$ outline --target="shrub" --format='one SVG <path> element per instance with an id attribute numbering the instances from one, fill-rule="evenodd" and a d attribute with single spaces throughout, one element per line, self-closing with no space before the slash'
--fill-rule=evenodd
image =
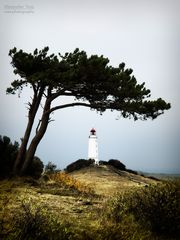
<path id="1" fill-rule="evenodd" d="M 101 235 L 100 239 L 103 240 L 107 239 L 110 240 L 151 240 L 155 240 L 152 235 L 151 232 L 145 230 L 131 215 L 126 215 L 128 216 L 124 216 L 120 223 L 115 223 L 108 221 L 101 225 Z"/>
<path id="2" fill-rule="evenodd" d="M 83 183 L 82 183 L 74 178 L 68 174 L 64 172 L 58 172 L 60 173 L 55 173 L 50 175 L 50 179 L 60 183 L 66 186 L 79 192 L 79 193 L 86 194 L 94 195 L 94 191 L 90 186 Z"/>
<path id="3" fill-rule="evenodd" d="M 88 160 L 82 159 L 80 159 L 70 164 L 66 167 L 65 171 L 69 173 L 74 171 L 77 170 L 87 167 L 94 163 L 94 160 L 90 159 Z"/>
<path id="4" fill-rule="evenodd" d="M 11 176 L 13 171 L 13 166 L 18 152 L 19 146 L 18 142 L 15 141 L 13 145 L 9 137 L 0 135 L 0 179 L 6 178 Z M 35 178 L 39 178 L 41 175 L 44 166 L 42 162 L 39 158 L 35 156 L 31 165 L 27 171 L 26 175 L 31 176 Z"/>
<path id="5" fill-rule="evenodd" d="M 113 202 L 111 210 L 108 215 L 117 223 L 121 221 L 125 215 L 132 214 L 136 220 L 146 228 L 155 233 L 164 236 L 168 236 L 173 237 L 177 236 L 180 230 L 180 203 L 179 198 L 180 200 L 179 184 L 172 182 L 166 182 L 168 183 L 163 183 L 156 185 L 149 186 L 149 187 L 134 191 L 131 193 L 119 196 L 117 200 Z"/>
<path id="6" fill-rule="evenodd" d="M 47 162 L 49 163 L 45 166 L 45 173 L 54 173 L 57 167 L 56 165 L 51 162 Z"/>
<path id="7" fill-rule="evenodd" d="M 30 176 L 37 179 L 40 178 L 41 175 L 43 171 L 44 165 L 42 161 L 40 160 L 41 159 L 35 156 L 33 159 L 32 163 L 28 169 L 26 173 L 27 176 Z"/>
<path id="8" fill-rule="evenodd" d="M 94 160 L 92 159 L 87 160 L 83 159 L 80 159 L 70 164 L 66 167 L 65 171 L 69 173 L 74 171 L 77 170 L 87 167 L 94 163 Z M 114 159 L 110 159 L 107 163 L 107 161 L 102 161 L 104 160 L 99 161 L 99 164 L 102 165 L 109 165 L 114 167 L 120 170 L 126 170 L 126 167 L 123 163 L 118 160 Z"/>
<path id="9" fill-rule="evenodd" d="M 114 159 L 110 159 L 108 162 L 108 165 L 110 165 L 120 170 L 125 170 L 126 168 L 126 167 L 123 163 L 118 160 Z"/>
<path id="10" fill-rule="evenodd" d="M 22 202 L 19 211 L 16 212 L 16 215 L 14 220 L 13 225 L 12 233 L 10 234 L 8 239 L 19 240 L 47 240 L 51 239 L 56 240 L 60 239 L 63 240 L 68 240 L 71 234 L 68 230 L 68 225 L 61 223 L 56 216 L 49 211 L 49 209 L 41 204 L 38 207 L 37 203 L 33 203 L 32 199 L 27 200 Z"/>
<path id="11" fill-rule="evenodd" d="M 15 160 L 17 155 L 18 149 L 19 146 L 17 142 L 12 143 L 9 137 L 5 136 L 0 136 L 0 178 L 5 178 L 10 176 L 12 172 L 13 166 Z"/>
<path id="12" fill-rule="evenodd" d="M 103 160 L 100 160 L 99 163 L 101 165 L 108 165 L 108 162 Z"/>

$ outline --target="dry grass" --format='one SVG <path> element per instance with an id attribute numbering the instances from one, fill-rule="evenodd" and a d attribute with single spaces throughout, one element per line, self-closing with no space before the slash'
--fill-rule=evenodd
<path id="1" fill-rule="evenodd" d="M 72 176 L 63 172 L 58 172 L 60 173 L 55 173 L 50 175 L 50 180 L 52 180 L 56 182 L 66 186 L 71 189 L 77 190 L 79 192 L 77 193 L 92 195 L 94 194 L 94 189 L 88 184 L 84 182 L 83 183 L 80 181 L 76 179 Z"/>
<path id="2" fill-rule="evenodd" d="M 133 187 L 140 187 L 153 183 L 157 182 L 156 181 L 143 177 L 139 175 L 132 174 L 124 171 L 120 171 L 116 170 L 112 167 L 106 166 L 107 165 L 103 165 L 97 167 L 91 166 L 87 168 L 72 172 L 71 175 L 72 176 L 76 179 L 83 183 L 90 185 L 88 186 L 93 186 L 95 193 L 102 196 L 106 197 L 111 196 L 119 192 L 125 191 L 132 188 Z"/>
<path id="3" fill-rule="evenodd" d="M 86 239 L 85 233 L 89 232 L 93 229 L 94 233 L 101 228 L 100 221 L 100 214 L 104 205 L 108 198 L 119 192 L 123 192 L 126 190 L 134 188 L 139 188 L 145 185 L 145 184 L 154 183 L 155 181 L 128 173 L 119 171 L 117 172 L 112 168 L 105 166 L 98 167 L 90 167 L 76 171 L 70 174 L 62 173 L 63 172 L 50 175 L 48 181 L 41 180 L 35 181 L 32 179 L 22 179 L 5 180 L 0 182 L 0 220 L 5 219 L 5 226 L 8 228 L 10 220 L 11 222 L 17 209 L 21 208 L 23 202 L 29 202 L 34 209 L 39 208 L 46 209 L 46 212 L 55 218 L 62 222 L 68 222 L 70 225 L 72 230 L 82 233 L 82 236 Z M 91 239 L 95 239 L 93 235 Z"/>
<path id="4" fill-rule="evenodd" d="M 95 196 L 92 189 L 86 185 L 84 185 L 72 177 L 65 174 L 58 174 L 51 176 L 51 178 L 49 182 L 39 181 L 37 185 L 32 181 L 25 179 L 15 179 L 10 181 L 6 180 L 0 182 L 0 220 L 6 216 L 5 225 L 7 225 L 9 218 L 9 222 L 14 212 L 21 207 L 22 202 L 30 202 L 34 206 L 45 206 L 49 209 L 48 211 L 54 215 L 62 221 L 68 221 L 71 225 L 75 227 L 80 225 L 80 224 L 84 225 L 89 226 L 95 221 L 97 209 L 101 209 L 101 203 L 100 199 Z"/>

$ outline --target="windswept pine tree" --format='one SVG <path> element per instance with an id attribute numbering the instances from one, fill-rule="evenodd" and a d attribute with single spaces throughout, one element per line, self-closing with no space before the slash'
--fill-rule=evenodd
<path id="1" fill-rule="evenodd" d="M 119 111 L 120 115 L 125 118 L 132 118 L 135 120 L 155 119 L 166 110 L 170 109 L 170 104 L 159 98 L 155 100 L 149 100 L 150 96 L 150 90 L 145 88 L 145 83 L 138 84 L 136 79 L 132 74 L 133 70 L 125 67 L 124 63 L 120 63 L 118 67 L 114 67 L 109 64 L 109 59 L 98 55 L 87 56 L 86 52 L 78 49 L 71 53 L 59 54 L 58 55 L 52 54 L 48 55 L 49 47 L 40 50 L 36 49 L 33 53 L 28 53 L 15 48 L 9 51 L 9 55 L 12 59 L 11 63 L 14 69 L 14 73 L 18 75 L 19 79 L 12 82 L 10 87 L 7 89 L 7 93 L 15 94 L 21 92 L 25 86 L 33 89 L 32 101 L 28 103 L 29 107 L 28 112 L 28 120 L 25 132 L 14 167 L 14 174 L 23 174 L 27 171 L 28 167 L 31 163 L 37 148 L 46 131 L 50 121 L 50 117 L 53 112 L 64 108 L 68 108 L 78 106 L 82 106 L 97 110 L 98 112 L 102 113 L 108 109 Z M 36 115 L 40 105 L 43 104 L 43 110 L 41 118 L 36 128 L 36 132 L 28 146 L 29 139 Z M 67 96 L 76 100 L 66 104 L 63 103 L 56 106 L 52 106 L 53 101 L 63 96 Z"/>

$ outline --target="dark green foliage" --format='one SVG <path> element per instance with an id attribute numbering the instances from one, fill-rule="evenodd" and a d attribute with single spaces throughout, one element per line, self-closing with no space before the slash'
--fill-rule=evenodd
<path id="1" fill-rule="evenodd" d="M 80 159 L 68 165 L 65 170 L 66 170 L 66 172 L 70 173 L 70 172 L 84 168 L 89 166 L 94 163 L 94 160 L 88 159 L 90 160 Z"/>
<path id="2" fill-rule="evenodd" d="M 12 143 L 9 137 L 5 136 L 0 136 L 0 178 L 10 177 L 9 176 L 11 175 L 14 162 L 17 155 L 18 148 L 19 146 L 17 142 Z"/>
<path id="3" fill-rule="evenodd" d="M 110 214 L 112 218 L 116 223 L 120 223 L 125 216 L 129 215 L 133 215 L 136 221 L 138 221 L 144 228 L 153 232 L 160 236 L 164 236 L 164 239 L 169 238 L 175 239 L 179 235 L 180 229 L 180 197 L 180 193 L 179 189 L 180 185 L 178 182 L 169 182 L 167 183 L 159 184 L 147 187 L 131 193 L 119 197 L 113 204 L 112 210 Z"/>
<path id="4" fill-rule="evenodd" d="M 126 168 L 126 167 L 123 163 L 116 159 L 111 159 L 108 161 L 108 165 L 110 165 L 120 170 L 125 170 Z"/>
<path id="5" fill-rule="evenodd" d="M 54 173 L 57 167 L 56 165 L 51 162 L 47 162 L 49 163 L 45 166 L 45 172 L 48 173 Z"/>
<path id="6" fill-rule="evenodd" d="M 126 166 L 120 161 L 116 159 L 111 159 L 107 162 L 108 161 L 102 161 L 104 160 L 99 161 L 99 164 L 102 165 L 107 165 L 115 167 L 117 169 L 124 171 L 126 171 Z"/>
<path id="7" fill-rule="evenodd" d="M 108 165 L 108 162 L 103 160 L 100 160 L 99 163 L 101 165 Z"/>
<path id="8" fill-rule="evenodd" d="M 11 177 L 13 174 L 13 166 L 18 152 L 19 146 L 18 142 L 15 141 L 13 145 L 9 137 L 5 136 L 0 136 L 0 179 Z M 35 178 L 39 178 L 41 175 L 44 166 L 42 162 L 38 157 L 34 157 L 32 162 L 27 171 L 27 174 L 25 175 L 31 176 Z"/>
<path id="9" fill-rule="evenodd" d="M 42 161 L 40 160 L 41 159 L 35 156 L 33 159 L 33 160 L 27 171 L 26 175 L 30 176 L 37 179 L 40 178 L 41 175 L 43 171 L 44 165 Z"/>
<path id="10" fill-rule="evenodd" d="M 49 47 L 45 47 L 44 49 L 40 50 L 35 49 L 34 53 L 27 53 L 22 50 L 18 50 L 15 48 L 10 50 L 9 54 L 12 59 L 12 65 L 14 68 L 14 73 L 19 75 L 21 79 L 12 82 L 11 87 L 7 89 L 7 93 L 14 93 L 18 90 L 22 90 L 25 85 L 30 85 L 36 93 L 40 89 L 45 90 L 50 87 L 54 92 L 51 96 L 53 100 L 59 96 L 63 95 L 72 96 L 83 102 L 75 105 L 86 106 L 104 113 L 105 109 L 118 110 L 124 118 L 131 117 L 135 120 L 140 119 L 155 118 L 161 114 L 166 110 L 170 108 L 170 104 L 160 98 L 154 101 L 145 100 L 150 97 L 150 90 L 145 88 L 145 83 L 138 84 L 136 79 L 132 74 L 133 70 L 125 67 L 125 63 L 121 63 L 118 67 L 113 67 L 109 65 L 109 59 L 104 57 L 105 56 L 92 55 L 88 57 L 85 51 L 81 51 L 78 49 L 71 53 L 59 54 L 59 56 L 52 54 L 48 56 Z M 53 108 L 52 111 L 62 108 L 59 105 L 58 108 Z M 89 103 L 85 105 L 84 100 Z"/>
<path id="11" fill-rule="evenodd" d="M 87 160 L 83 159 L 80 159 L 68 165 L 65 170 L 68 172 L 70 172 L 84 168 L 89 166 L 93 164 L 94 162 L 94 160 L 92 159 Z M 107 163 L 107 161 L 102 161 L 104 160 L 99 161 L 99 164 L 102 165 L 107 165 L 112 166 L 120 170 L 126 170 L 126 166 L 118 160 L 114 159 L 110 159 Z"/>
<path id="12" fill-rule="evenodd" d="M 111 159 L 107 162 L 108 161 L 102 161 L 104 160 L 99 161 L 100 165 L 107 165 L 115 167 L 117 169 L 131 173 L 137 175 L 138 173 L 139 172 L 129 169 L 127 169 L 125 165 L 120 161 L 116 159 Z"/>

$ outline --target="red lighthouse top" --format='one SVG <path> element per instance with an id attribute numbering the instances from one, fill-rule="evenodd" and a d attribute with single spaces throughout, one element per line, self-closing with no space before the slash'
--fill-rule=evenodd
<path id="1" fill-rule="evenodd" d="M 96 133 L 96 131 L 93 127 L 90 132 L 91 132 L 91 135 L 95 135 Z"/>

